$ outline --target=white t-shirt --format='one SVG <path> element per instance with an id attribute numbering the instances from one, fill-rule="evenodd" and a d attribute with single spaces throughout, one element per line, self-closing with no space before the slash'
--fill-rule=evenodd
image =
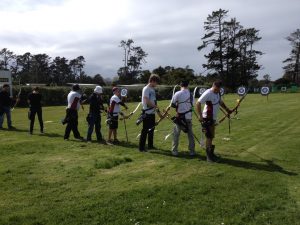
<path id="1" fill-rule="evenodd" d="M 109 112 L 114 114 L 112 115 L 114 116 L 118 116 L 118 115 L 120 111 L 120 103 L 122 102 L 120 98 L 116 95 L 113 95 L 110 100 L 110 108 Z"/>
<path id="2" fill-rule="evenodd" d="M 152 102 L 150 103 L 156 104 L 156 94 L 154 88 L 153 88 L 148 85 L 144 87 L 142 93 L 142 100 L 143 110 L 147 110 L 147 111 L 144 112 L 147 114 L 153 114 L 155 113 L 155 109 L 148 110 L 146 109 L 152 108 L 151 107 L 147 105 L 146 100 L 145 102 L 144 97 L 146 97 Z"/>
<path id="3" fill-rule="evenodd" d="M 70 109 L 79 110 L 80 108 L 80 104 L 81 94 L 77 92 L 73 91 L 72 91 L 68 94 L 67 98 L 68 102 L 68 107 L 66 107 Z"/>
<path id="4" fill-rule="evenodd" d="M 175 93 L 172 99 L 172 103 L 176 105 L 177 105 L 177 112 L 180 113 L 184 113 L 191 110 L 192 109 L 193 99 L 193 97 L 191 100 L 191 95 L 189 90 L 185 89 L 180 91 L 179 91 Z M 192 119 L 192 112 L 188 112 L 190 113 L 186 113 L 185 116 L 186 119 Z M 192 104 L 191 102 L 192 99 Z"/>
<path id="5" fill-rule="evenodd" d="M 217 120 L 217 116 L 220 105 L 220 99 L 221 101 L 220 94 L 218 93 L 214 93 L 212 89 L 207 89 L 201 96 L 198 100 L 201 104 L 203 104 L 207 102 L 207 101 L 211 101 L 213 106 L 213 120 Z M 207 105 L 205 104 L 204 109 L 202 113 L 203 118 L 207 118 Z"/>

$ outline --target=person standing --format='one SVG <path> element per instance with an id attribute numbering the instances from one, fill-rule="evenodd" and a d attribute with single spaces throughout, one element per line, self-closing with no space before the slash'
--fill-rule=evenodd
<path id="1" fill-rule="evenodd" d="M 13 102 L 11 97 L 10 96 L 9 92 L 10 88 L 8 84 L 4 84 L 0 93 L 0 129 L 4 128 L 3 127 L 4 117 L 6 114 L 8 129 L 13 129 L 16 128 L 12 126 L 11 113 L 11 109 Z"/>
<path id="2" fill-rule="evenodd" d="M 120 113 L 120 105 L 124 107 L 125 109 L 129 109 L 128 108 L 123 101 L 122 103 L 121 97 L 121 93 L 119 88 L 114 86 L 112 90 L 114 95 L 111 97 L 110 102 L 108 114 L 109 128 L 108 140 L 107 143 L 110 144 L 117 144 L 119 143 L 119 139 L 118 141 L 117 137 L 118 121 L 119 117 L 118 116 Z M 114 138 L 112 141 L 112 134 Z"/>
<path id="3" fill-rule="evenodd" d="M 182 81 L 180 85 L 181 86 L 181 90 L 176 92 L 173 97 L 172 100 L 171 107 L 175 108 L 177 113 L 175 118 L 173 120 L 175 124 L 173 132 L 172 154 L 175 156 L 179 155 L 178 154 L 178 149 L 179 139 L 181 131 L 187 133 L 189 142 L 189 146 L 190 156 L 194 156 L 195 154 L 195 144 L 194 137 L 192 129 L 192 122 L 193 100 L 194 102 L 193 97 L 188 88 L 189 82 L 187 81 Z"/>
<path id="4" fill-rule="evenodd" d="M 64 140 L 68 140 L 70 135 L 70 133 L 72 130 L 75 138 L 76 139 L 83 140 L 78 130 L 78 112 L 80 108 L 81 104 L 81 99 L 80 88 L 78 84 L 74 84 L 76 85 L 73 85 L 71 92 L 69 93 L 67 98 L 68 102 L 68 105 L 66 111 L 66 117 L 63 122 L 63 123 L 67 123 L 66 130 L 65 128 Z"/>
<path id="5" fill-rule="evenodd" d="M 159 81 L 160 80 L 158 75 L 154 74 L 152 74 L 149 79 L 148 84 L 143 88 L 142 95 L 142 104 L 143 108 L 142 110 L 142 114 L 144 114 L 143 125 L 143 126 L 140 137 L 139 144 L 139 151 L 143 152 L 147 150 L 145 149 L 146 141 L 148 135 L 148 149 L 154 149 L 153 141 L 154 137 L 154 131 L 153 127 L 155 127 L 155 115 L 156 111 L 159 112 L 158 105 L 157 107 L 157 102 L 155 90 L 154 88 L 158 85 Z"/>
<path id="6" fill-rule="evenodd" d="M 28 101 L 27 99 L 29 106 L 29 114 L 28 116 L 30 120 L 30 131 L 29 129 L 30 134 L 33 134 L 33 130 L 35 121 L 35 115 L 37 114 L 40 126 L 40 133 L 44 133 L 44 128 L 42 116 L 42 106 L 41 104 L 42 96 L 39 92 L 39 88 L 38 87 L 34 87 L 32 92 L 28 95 Z"/>
<path id="7" fill-rule="evenodd" d="M 101 96 L 103 92 L 103 90 L 101 86 L 96 86 L 92 95 L 88 98 L 87 103 L 91 104 L 90 105 L 89 109 L 89 113 L 87 117 L 88 127 L 87 138 L 85 139 L 89 142 L 93 139 L 91 138 L 94 128 L 95 128 L 96 135 L 98 143 L 99 142 L 103 142 L 103 137 L 101 131 L 101 110 L 104 110 L 103 101 Z"/>
<path id="8" fill-rule="evenodd" d="M 215 136 L 215 129 L 217 118 L 218 111 L 220 106 L 225 109 L 227 113 L 230 113 L 231 111 L 225 104 L 221 98 L 220 91 L 222 85 L 222 81 L 215 81 L 210 89 L 206 90 L 201 96 L 198 100 L 196 105 L 197 107 L 197 111 L 199 115 L 199 121 L 201 122 L 206 138 L 206 149 L 207 161 L 210 162 L 214 162 L 218 161 L 218 158 L 214 153 L 215 146 L 213 144 L 213 140 Z M 203 113 L 201 108 L 202 104 L 205 104 L 203 111 Z"/>

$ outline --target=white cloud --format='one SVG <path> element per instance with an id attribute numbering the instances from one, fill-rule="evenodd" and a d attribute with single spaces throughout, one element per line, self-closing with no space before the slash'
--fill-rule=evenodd
<path id="1" fill-rule="evenodd" d="M 201 42 L 201 36 L 203 36 L 203 24 L 208 14 L 220 8 L 229 9 L 229 17 L 235 17 L 246 27 L 254 27 L 262 31 L 260 33 L 263 38 L 256 48 L 266 53 L 259 61 L 265 68 L 260 74 L 270 73 L 274 79 L 281 75 L 282 60 L 287 57 L 290 50 L 288 43 L 283 39 L 291 32 L 299 27 L 299 15 L 300 5 L 297 0 L 284 1 L 232 0 L 225 1 L 217 0 L 208 1 L 200 0 L 151 0 L 88 0 L 84 1 L 74 0 L 2 0 L 0 4 L 0 17 L 5 19 L 5 23 L 2 23 L 0 37 L 1 48 L 6 47 L 18 54 L 22 54 L 28 51 L 34 54 L 39 53 L 45 53 L 53 57 L 58 56 L 64 56 L 68 58 L 72 58 L 82 55 L 86 58 L 86 71 L 91 74 L 100 73 L 106 75 L 115 75 L 117 70 L 122 64 L 122 51 L 118 47 L 120 40 L 131 38 L 149 54 L 145 68 L 152 69 L 160 65 L 183 66 L 189 65 L 198 72 L 203 71 L 201 66 L 204 62 L 203 52 L 197 52 L 197 47 Z"/>

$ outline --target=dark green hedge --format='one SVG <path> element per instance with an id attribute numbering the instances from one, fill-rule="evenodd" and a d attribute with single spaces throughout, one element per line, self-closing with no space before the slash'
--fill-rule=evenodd
<path id="1" fill-rule="evenodd" d="M 40 87 L 40 92 L 42 95 L 42 102 L 43 106 L 50 106 L 67 105 L 67 96 L 71 89 L 71 87 Z M 136 102 L 141 101 L 142 89 L 144 88 L 141 86 L 137 87 L 131 87 L 127 88 L 128 92 L 127 102 Z M 170 100 L 172 96 L 173 86 L 161 86 L 156 89 L 157 93 L 157 100 Z M 20 97 L 20 101 L 18 104 L 19 107 L 26 107 L 28 106 L 27 102 L 27 98 L 28 94 L 32 91 L 32 87 L 22 87 Z M 104 92 L 103 95 L 104 101 L 108 103 L 110 98 L 112 95 L 111 87 L 103 87 Z M 83 91 L 86 96 L 88 96 L 93 93 L 93 87 L 83 87 Z M 18 86 L 13 87 L 13 96 L 16 97 L 20 90 Z M 193 91 L 193 87 L 191 87 L 191 91 Z M 200 96 L 195 96 L 198 97 Z"/>

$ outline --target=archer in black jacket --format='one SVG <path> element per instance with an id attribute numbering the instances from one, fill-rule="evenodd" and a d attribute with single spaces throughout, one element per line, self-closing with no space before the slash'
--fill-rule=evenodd
<path id="1" fill-rule="evenodd" d="M 13 102 L 11 96 L 10 98 L 9 90 L 9 86 L 8 84 L 4 84 L 0 93 L 0 129 L 2 129 L 3 121 L 4 123 L 4 116 L 6 113 L 8 127 L 9 129 L 13 129 L 11 118 L 11 109 Z"/>
<path id="2" fill-rule="evenodd" d="M 42 133 L 44 132 L 44 128 L 42 116 L 42 106 L 41 104 L 42 96 L 39 92 L 39 88 L 38 87 L 34 87 L 32 93 L 31 92 L 28 96 L 29 111 L 28 116 L 28 117 L 30 121 L 30 134 L 32 134 L 35 120 L 35 116 L 37 113 L 40 126 L 40 132 Z"/>
<path id="3" fill-rule="evenodd" d="M 104 110 L 103 102 L 101 96 L 102 92 L 102 87 L 100 86 L 96 86 L 95 90 L 94 88 L 94 93 L 88 98 L 87 102 L 90 104 L 89 113 L 87 117 L 88 126 L 87 139 L 85 140 L 90 141 L 93 139 L 91 138 L 94 128 L 95 128 L 97 139 L 98 142 L 102 142 L 103 141 L 103 137 L 101 133 L 101 110 Z"/>

